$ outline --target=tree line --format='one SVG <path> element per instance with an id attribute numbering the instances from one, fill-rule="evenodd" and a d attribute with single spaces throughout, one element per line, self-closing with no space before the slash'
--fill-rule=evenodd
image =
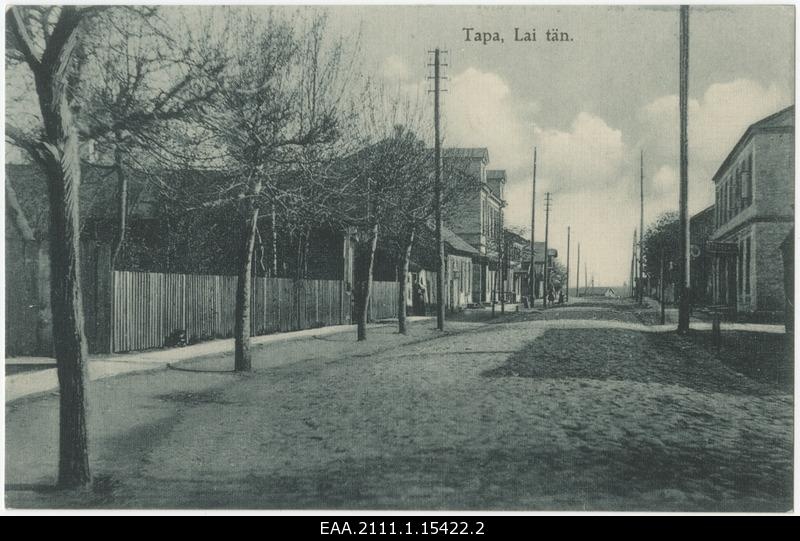
<path id="1" fill-rule="evenodd" d="M 251 371 L 250 330 L 250 287 L 257 247 L 277 239 L 259 239 L 259 222 L 267 222 L 274 237 L 277 220 L 303 244 L 315 225 L 345 231 L 354 241 L 354 298 L 358 341 L 367 339 L 367 314 L 378 238 L 397 258 L 400 287 L 399 331 L 407 333 L 405 314 L 406 276 L 413 247 L 430 226 L 433 214 L 432 118 L 426 97 L 387 87 L 361 70 L 358 38 L 331 39 L 324 13 L 260 8 L 97 6 L 12 6 L 7 13 L 7 84 L 11 96 L 7 110 L 6 141 L 22 150 L 45 174 L 47 190 L 53 339 L 60 393 L 58 486 L 70 489 L 91 483 L 87 426 L 87 352 L 80 283 L 80 187 L 83 169 L 89 166 L 107 169 L 107 189 L 116 195 L 112 245 L 113 262 L 120 258 L 130 229 L 130 177 L 137 172 L 147 175 L 160 197 L 169 202 L 176 222 L 196 215 L 224 217 L 224 233 L 235 253 L 237 275 L 234 366 L 237 371 Z M 451 205 L 470 192 L 472 179 L 456 162 L 446 165 L 443 201 Z M 81 149 L 89 145 L 107 159 L 96 162 Z"/>

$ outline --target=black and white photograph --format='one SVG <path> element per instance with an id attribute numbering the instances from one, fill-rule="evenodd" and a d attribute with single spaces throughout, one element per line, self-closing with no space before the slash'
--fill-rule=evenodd
<path id="1" fill-rule="evenodd" d="M 480 514 L 609 513 L 793 514 L 795 507 L 794 281 L 796 14 L 795 4 L 258 4 L 69 4 L 21 1 L 4 3 L 4 331 L 3 513 L 210 512 L 439 513 L 439 521 L 319 522 L 312 529 L 321 534 L 423 535 L 492 533 Z"/>

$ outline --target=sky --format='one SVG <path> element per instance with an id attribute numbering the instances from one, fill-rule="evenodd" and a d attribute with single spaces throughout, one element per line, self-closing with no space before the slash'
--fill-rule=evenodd
<path id="1" fill-rule="evenodd" d="M 330 33 L 359 36 L 364 67 L 375 76 L 410 91 L 425 94 L 430 73 L 428 51 L 437 46 L 448 50 L 443 115 L 445 146 L 487 146 L 491 168 L 508 171 L 506 222 L 513 228 L 530 230 L 532 161 L 533 148 L 537 147 L 536 241 L 544 238 L 544 192 L 552 192 L 549 240 L 566 263 L 567 227 L 571 227 L 571 263 L 574 270 L 577 242 L 581 244 L 581 268 L 586 263 L 597 284 L 620 286 L 629 277 L 633 231 L 639 224 L 639 152 L 644 152 L 645 225 L 678 205 L 678 7 L 633 6 L 430 6 L 330 7 Z M 691 215 L 713 203 L 713 174 L 749 124 L 794 103 L 794 6 L 693 6 L 690 11 L 689 138 L 689 208 Z M 466 41 L 466 28 L 498 34 L 505 42 Z M 522 32 L 536 28 L 537 42 L 514 42 L 515 26 Z M 555 28 L 570 35 L 571 41 L 547 42 L 544 32 Z"/>
<path id="2" fill-rule="evenodd" d="M 571 227 L 571 261 L 574 285 L 575 252 L 580 242 L 581 261 L 597 284 L 619 286 L 629 278 L 633 232 L 639 225 L 639 152 L 644 154 L 645 225 L 678 206 L 678 6 L 338 6 L 307 8 L 328 13 L 328 37 L 359 43 L 352 60 L 361 71 L 431 108 L 429 50 L 437 46 L 447 49 L 443 101 L 444 145 L 486 147 L 490 157 L 489 169 L 506 169 L 506 226 L 530 235 L 533 148 L 537 148 L 536 241 L 545 240 L 544 193 L 552 193 L 549 242 L 566 264 L 567 228 Z M 794 103 L 794 6 L 692 6 L 690 10 L 689 137 L 689 210 L 692 215 L 714 202 L 712 176 L 749 124 Z M 568 33 L 569 40 L 548 43 L 545 32 L 552 29 Z M 536 30 L 536 42 L 515 42 L 515 27 L 522 33 Z M 189 19 L 199 16 L 195 7 L 182 7 L 177 15 Z M 475 41 L 476 33 L 496 34 L 505 41 Z M 276 9 L 294 13 L 296 6 L 284 6 Z"/>

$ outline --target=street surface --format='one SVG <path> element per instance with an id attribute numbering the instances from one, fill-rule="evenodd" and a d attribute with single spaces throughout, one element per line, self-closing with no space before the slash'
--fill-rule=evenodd
<path id="1" fill-rule="evenodd" d="M 91 382 L 90 433 L 94 488 L 82 494 L 53 491 L 57 452 L 57 396 L 53 393 L 17 399 L 6 406 L 6 486 L 8 507 L 409 509 L 747 511 L 787 511 L 792 505 L 792 356 L 782 334 L 726 331 L 724 347 L 717 354 L 704 331 L 684 338 L 652 325 L 657 313 L 626 300 L 585 299 L 567 306 L 490 318 L 488 312 L 466 314 L 447 323 L 447 332 L 437 334 L 431 321 L 414 322 L 409 336 L 399 336 L 392 324 L 371 329 L 368 342 L 356 343 L 354 331 L 257 346 L 253 374 L 232 374 L 230 353 L 186 360 L 170 368 L 116 376 Z"/>

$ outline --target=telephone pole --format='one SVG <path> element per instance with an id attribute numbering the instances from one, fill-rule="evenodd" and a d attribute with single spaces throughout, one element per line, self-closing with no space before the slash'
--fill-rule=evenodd
<path id="1" fill-rule="evenodd" d="M 441 78 L 440 71 L 441 67 L 440 56 L 442 52 L 438 47 L 433 51 L 434 59 L 434 73 L 433 77 L 434 83 L 434 117 L 435 139 L 435 177 L 434 194 L 435 216 L 435 232 L 437 247 L 437 261 L 436 265 L 437 273 L 437 307 L 436 311 L 437 321 L 437 330 L 444 331 L 445 309 L 444 297 L 445 293 L 445 275 L 446 269 L 442 231 L 442 159 L 440 129 L 440 108 Z"/>
<path id="2" fill-rule="evenodd" d="M 533 307 L 536 293 L 535 288 L 536 284 L 535 269 L 535 237 L 534 233 L 535 229 L 535 211 L 536 189 L 537 150 L 534 146 L 533 163 L 532 190 L 531 225 L 531 232 L 530 247 L 531 257 L 529 282 L 530 286 L 530 306 Z"/>
<path id="3" fill-rule="evenodd" d="M 644 205 L 643 182 L 643 149 L 640 155 L 640 227 L 639 250 L 639 276 L 638 299 L 640 306 L 643 302 L 644 291 L 643 274 L 643 257 L 644 217 Z"/>
<path id="4" fill-rule="evenodd" d="M 565 277 L 566 288 L 566 301 L 569 302 L 569 281 L 570 259 L 570 226 L 568 226 L 567 250 L 566 279 Z"/>
<path id="5" fill-rule="evenodd" d="M 580 297 L 579 285 L 580 271 L 579 273 L 580 267 L 580 243 L 578 242 L 577 250 L 577 254 L 576 277 L 576 290 L 575 295 L 576 297 Z"/>
<path id="6" fill-rule="evenodd" d="M 545 209 L 546 213 L 545 234 L 544 261 L 544 284 L 543 303 L 543 307 L 547 308 L 547 298 L 549 290 L 549 266 L 548 247 L 549 225 L 549 215 L 551 204 L 551 195 L 549 191 L 545 195 Z"/>
<path id="7" fill-rule="evenodd" d="M 631 280 L 630 284 L 631 292 L 631 298 L 635 299 L 637 294 L 638 288 L 638 284 L 636 280 L 636 265 L 637 243 L 637 231 L 635 228 L 634 230 L 632 248 L 631 271 Z"/>
<path id="8" fill-rule="evenodd" d="M 687 113 L 688 99 L 689 40 L 689 5 L 680 5 L 680 12 L 679 81 L 680 139 L 680 171 L 679 214 L 680 236 L 679 247 L 680 251 L 679 264 L 680 289 L 678 333 L 684 334 L 689 332 L 689 312 L 690 308 L 689 289 L 690 285 L 688 200 L 688 144 L 687 131 L 688 117 Z"/>

